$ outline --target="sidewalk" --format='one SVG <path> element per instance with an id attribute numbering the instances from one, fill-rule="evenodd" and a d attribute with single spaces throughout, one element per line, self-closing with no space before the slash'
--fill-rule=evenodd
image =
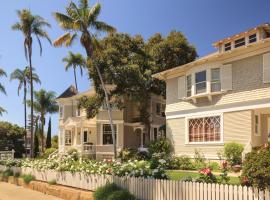
<path id="1" fill-rule="evenodd" d="M 1 182 L 0 183 L 0 200 L 62 200 L 59 198 L 57 198 L 53 196 L 47 195 L 44 194 L 33 190 L 22 188 L 24 187 L 14 185 L 12 184 Z"/>

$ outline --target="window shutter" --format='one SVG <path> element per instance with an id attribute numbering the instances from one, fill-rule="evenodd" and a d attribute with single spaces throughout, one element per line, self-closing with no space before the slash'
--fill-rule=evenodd
<path id="1" fill-rule="evenodd" d="M 186 77 L 184 76 L 182 76 L 178 78 L 178 99 L 182 99 L 183 98 L 186 96 Z"/>
<path id="2" fill-rule="evenodd" d="M 264 54 L 263 57 L 263 82 L 266 83 L 270 82 L 270 53 L 266 53 L 268 54 Z"/>
<path id="3" fill-rule="evenodd" d="M 221 88 L 223 91 L 232 90 L 232 65 L 230 64 L 225 65 L 221 66 L 220 74 L 221 76 Z"/>

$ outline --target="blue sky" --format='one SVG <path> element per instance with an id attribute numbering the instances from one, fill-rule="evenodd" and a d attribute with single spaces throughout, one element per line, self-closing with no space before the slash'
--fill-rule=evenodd
<path id="1" fill-rule="evenodd" d="M 125 32 L 133 35 L 140 34 L 146 39 L 155 33 L 159 32 L 166 36 L 172 30 L 182 31 L 188 39 L 197 49 L 199 56 L 202 56 L 215 50 L 211 44 L 215 41 L 247 29 L 262 23 L 270 21 L 270 0 L 264 0 L 253 1 L 249 0 L 203 0 L 130 0 L 100 0 L 102 7 L 102 11 L 100 19 L 116 27 L 119 32 Z M 64 32 L 58 26 L 52 16 L 52 12 L 57 11 L 64 12 L 64 7 L 70 2 L 66 0 L 9 0 L 1 4 L 0 11 L 0 66 L 9 74 L 16 68 L 23 68 L 28 64 L 24 57 L 23 42 L 22 34 L 11 30 L 10 26 L 18 20 L 15 10 L 26 8 L 30 8 L 34 14 L 38 14 L 43 17 L 51 23 L 52 28 L 48 30 L 50 37 L 54 40 Z M 42 88 L 54 91 L 58 94 L 62 92 L 70 85 L 74 83 L 72 71 L 66 73 L 61 59 L 67 55 L 68 50 L 84 53 L 83 49 L 78 44 L 69 49 L 63 48 L 55 48 L 51 46 L 45 41 L 43 41 L 43 54 L 40 58 L 36 40 L 34 42 L 33 64 L 42 81 L 42 85 L 35 85 L 36 90 Z M 0 105 L 6 109 L 8 113 L 0 116 L 0 120 L 16 123 L 23 126 L 24 122 L 23 113 L 22 96 L 17 96 L 17 82 L 11 82 L 6 78 L 1 78 L 1 82 L 6 86 L 7 96 L 0 94 Z M 85 72 L 83 77 L 79 77 L 78 83 L 80 92 L 86 90 L 90 87 L 90 83 Z M 53 135 L 57 133 L 58 114 L 52 116 Z M 89 1 L 94 4 L 97 1 Z"/>

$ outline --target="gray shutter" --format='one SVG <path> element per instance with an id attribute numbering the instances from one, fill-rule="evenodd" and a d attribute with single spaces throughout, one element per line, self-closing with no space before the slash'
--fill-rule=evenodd
<path id="1" fill-rule="evenodd" d="M 186 77 L 184 76 L 182 76 L 178 78 L 178 99 L 183 99 L 186 95 Z"/>
<path id="2" fill-rule="evenodd" d="M 226 64 L 228 65 L 222 65 L 220 69 L 221 81 L 221 87 L 222 91 L 225 91 L 232 90 L 232 65 L 230 64 Z"/>
<path id="3" fill-rule="evenodd" d="M 270 53 L 266 53 L 268 54 L 264 54 L 263 57 L 263 82 L 266 83 L 270 82 Z"/>

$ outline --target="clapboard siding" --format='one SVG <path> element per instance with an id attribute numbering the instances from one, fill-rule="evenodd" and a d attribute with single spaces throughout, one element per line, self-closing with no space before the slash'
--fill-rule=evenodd
<path id="1" fill-rule="evenodd" d="M 185 127 L 185 118 L 180 118 L 176 119 L 167 119 L 167 134 L 168 138 L 172 141 L 176 155 L 186 155 L 193 156 L 195 149 L 197 149 L 204 153 L 207 158 L 214 159 L 218 159 L 217 152 L 223 148 L 223 144 L 185 144 L 185 136 L 186 132 Z M 223 114 L 223 127 L 224 143 L 230 142 L 232 141 L 236 141 L 245 145 L 250 141 L 252 126 L 251 119 L 252 121 L 252 113 L 249 109 L 245 111 L 231 112 Z"/>

